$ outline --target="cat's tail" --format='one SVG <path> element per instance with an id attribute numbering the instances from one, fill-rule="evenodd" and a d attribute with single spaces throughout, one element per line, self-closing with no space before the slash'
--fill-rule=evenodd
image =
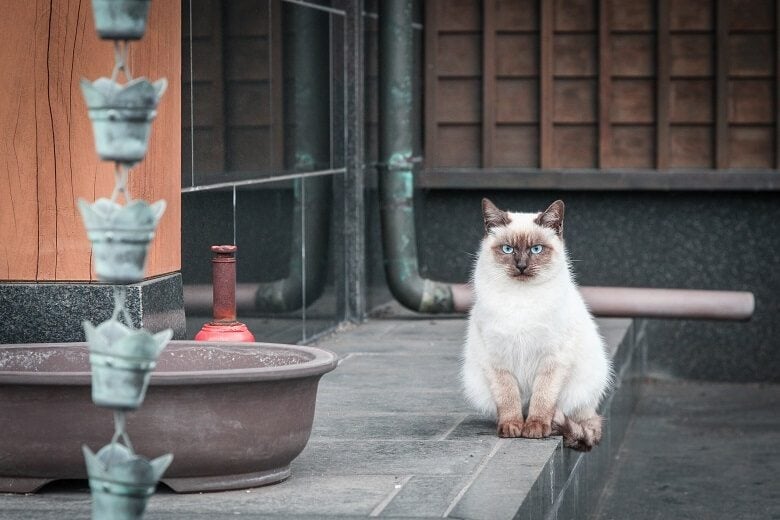
<path id="1" fill-rule="evenodd" d="M 552 435 L 561 435 L 565 446 L 580 451 L 589 451 L 600 442 L 602 435 L 602 417 L 594 413 L 581 420 L 575 420 L 566 416 L 561 411 L 556 411 L 552 424 Z"/>

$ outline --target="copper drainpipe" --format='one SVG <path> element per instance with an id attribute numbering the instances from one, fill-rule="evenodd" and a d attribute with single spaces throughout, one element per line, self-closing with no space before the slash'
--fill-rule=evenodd
<path id="1" fill-rule="evenodd" d="M 213 245 L 210 250 L 216 254 L 212 259 L 213 285 L 213 320 L 205 324 L 195 337 L 196 341 L 254 342 L 255 338 L 244 323 L 237 321 L 236 306 L 236 261 L 235 254 L 238 246 L 232 245 Z"/>

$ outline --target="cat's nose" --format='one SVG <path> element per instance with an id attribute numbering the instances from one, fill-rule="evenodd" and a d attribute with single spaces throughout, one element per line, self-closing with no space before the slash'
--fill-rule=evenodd
<path id="1" fill-rule="evenodd" d="M 527 264 L 525 263 L 517 263 L 516 266 L 519 272 L 522 274 L 527 267 Z"/>

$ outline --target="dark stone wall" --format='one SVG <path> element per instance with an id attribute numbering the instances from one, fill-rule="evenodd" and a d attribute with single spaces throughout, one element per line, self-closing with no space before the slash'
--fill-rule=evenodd
<path id="1" fill-rule="evenodd" d="M 610 285 L 753 291 L 756 298 L 756 311 L 752 320 L 746 323 L 669 320 L 649 320 L 648 370 L 674 376 L 701 379 L 739 381 L 780 381 L 780 276 L 780 195 L 774 193 L 674 192 L 563 192 L 543 191 L 521 192 L 492 192 L 433 190 L 420 193 L 416 204 L 419 254 L 423 274 L 434 279 L 456 282 L 468 279 L 482 231 L 480 201 L 483 196 L 491 198 L 499 207 L 516 211 L 539 211 L 559 197 L 566 202 L 565 237 L 578 282 L 582 285 Z"/>
<path id="2" fill-rule="evenodd" d="M 82 322 L 87 320 L 96 325 L 110 318 L 114 307 L 113 286 L 99 283 L 59 282 L 55 283 L 0 283 L 0 343 L 33 343 L 85 341 Z M 127 297 L 126 304 L 134 327 L 143 327 L 152 332 L 158 332 L 167 328 L 174 329 L 174 339 L 185 339 L 185 316 L 182 297 L 182 278 L 178 272 L 127 285 Z"/>

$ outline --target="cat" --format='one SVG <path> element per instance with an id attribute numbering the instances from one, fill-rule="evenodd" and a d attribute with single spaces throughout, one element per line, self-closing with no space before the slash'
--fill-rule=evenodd
<path id="1" fill-rule="evenodd" d="M 600 442 L 602 419 L 595 410 L 611 384 L 613 373 L 605 345 L 573 279 L 563 239 L 564 202 L 557 200 L 541 213 L 516 213 L 499 210 L 489 199 L 482 199 L 484 232 L 473 275 L 475 302 L 470 312 L 463 356 L 462 379 L 467 400 L 480 412 L 496 417 L 499 437 L 542 438 L 562 434 L 565 446 L 587 452 Z"/>

